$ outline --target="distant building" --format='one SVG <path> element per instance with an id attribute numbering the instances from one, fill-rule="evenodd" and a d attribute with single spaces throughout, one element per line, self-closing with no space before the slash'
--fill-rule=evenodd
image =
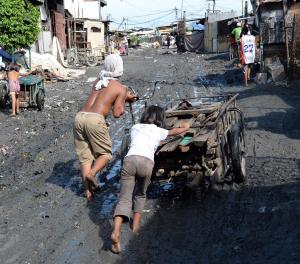
<path id="1" fill-rule="evenodd" d="M 258 28 L 260 39 L 260 45 L 261 51 L 260 62 L 262 69 L 272 73 L 275 71 L 268 70 L 276 64 L 281 63 L 287 71 L 291 78 L 295 78 L 300 79 L 300 39 L 299 35 L 300 27 L 300 0 L 288 0 L 284 1 L 276 0 L 251 0 L 254 14 L 256 18 L 256 25 Z"/>
<path id="2" fill-rule="evenodd" d="M 228 25 L 227 24 L 228 21 L 237 16 L 236 12 L 232 11 L 228 12 L 209 13 L 208 16 L 207 20 L 205 23 L 204 46 L 205 53 L 206 52 L 227 52 L 228 50 L 228 42 L 227 35 L 230 34 Z"/>
<path id="3" fill-rule="evenodd" d="M 68 47 L 86 48 L 101 49 L 106 49 L 107 44 L 108 40 L 106 38 L 107 35 L 109 22 L 102 20 L 101 11 L 102 8 L 107 5 L 106 1 L 102 0 L 65 0 L 65 8 L 67 16 L 67 31 Z"/>
<path id="4" fill-rule="evenodd" d="M 71 13 L 74 18 L 80 18 L 95 19 L 102 20 L 101 9 L 103 7 L 107 5 L 107 2 L 103 0 L 64 0 L 65 9 L 66 9 Z"/>
<path id="5" fill-rule="evenodd" d="M 41 53 L 50 53 L 52 48 L 52 44 L 53 36 L 57 37 L 60 44 L 62 50 L 66 52 L 67 46 L 65 28 L 64 2 L 63 0 L 29 0 L 33 3 L 39 5 L 40 9 L 40 20 L 41 30 L 37 41 L 31 47 L 33 51 Z"/>

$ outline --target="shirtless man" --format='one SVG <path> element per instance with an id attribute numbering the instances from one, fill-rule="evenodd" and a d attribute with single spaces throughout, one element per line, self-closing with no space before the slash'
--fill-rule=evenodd
<path id="1" fill-rule="evenodd" d="M 102 88 L 99 90 L 94 89 L 87 100 L 82 109 L 75 117 L 74 133 L 76 150 L 81 164 L 81 170 L 86 198 L 89 202 L 93 197 L 93 193 L 99 190 L 99 187 L 96 180 L 96 173 L 104 168 L 112 156 L 112 146 L 107 126 L 105 120 L 111 109 L 114 117 L 119 118 L 124 112 L 125 102 L 134 102 L 137 98 L 130 91 L 117 80 L 110 80 L 107 87 Z"/>

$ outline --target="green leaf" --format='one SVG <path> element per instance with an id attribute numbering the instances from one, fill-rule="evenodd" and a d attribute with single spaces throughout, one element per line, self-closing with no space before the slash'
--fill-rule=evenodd
<path id="1" fill-rule="evenodd" d="M 39 7 L 34 5 L 30 2 L 26 0 L 0 0 L 0 46 L 4 47 L 5 49 L 10 50 L 14 48 L 24 48 L 28 47 L 37 40 L 40 29 L 39 25 L 40 21 L 40 14 Z"/>

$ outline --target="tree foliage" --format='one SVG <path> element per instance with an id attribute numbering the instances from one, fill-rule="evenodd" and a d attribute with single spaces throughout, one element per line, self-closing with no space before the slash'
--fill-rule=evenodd
<path id="1" fill-rule="evenodd" d="M 39 20 L 40 14 L 39 7 L 34 5 L 27 0 L 0 0 L 0 46 L 1 46 L 8 50 L 12 50 L 14 48 L 27 48 L 36 41 L 39 31 Z"/>

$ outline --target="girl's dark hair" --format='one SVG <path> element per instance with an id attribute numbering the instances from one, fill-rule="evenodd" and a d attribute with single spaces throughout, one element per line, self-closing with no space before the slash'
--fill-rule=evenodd
<path id="1" fill-rule="evenodd" d="M 7 68 L 8 71 L 14 71 L 19 72 L 20 68 L 16 63 L 10 63 Z"/>
<path id="2" fill-rule="evenodd" d="M 165 114 L 164 110 L 160 107 L 158 106 L 152 105 L 148 107 L 142 115 L 140 122 L 140 123 L 147 124 L 154 124 L 159 127 L 164 128 L 165 126 Z"/>
<path id="3" fill-rule="evenodd" d="M 249 24 L 247 23 L 245 23 L 243 27 L 241 33 L 241 37 L 243 35 L 247 35 L 250 30 Z"/>

